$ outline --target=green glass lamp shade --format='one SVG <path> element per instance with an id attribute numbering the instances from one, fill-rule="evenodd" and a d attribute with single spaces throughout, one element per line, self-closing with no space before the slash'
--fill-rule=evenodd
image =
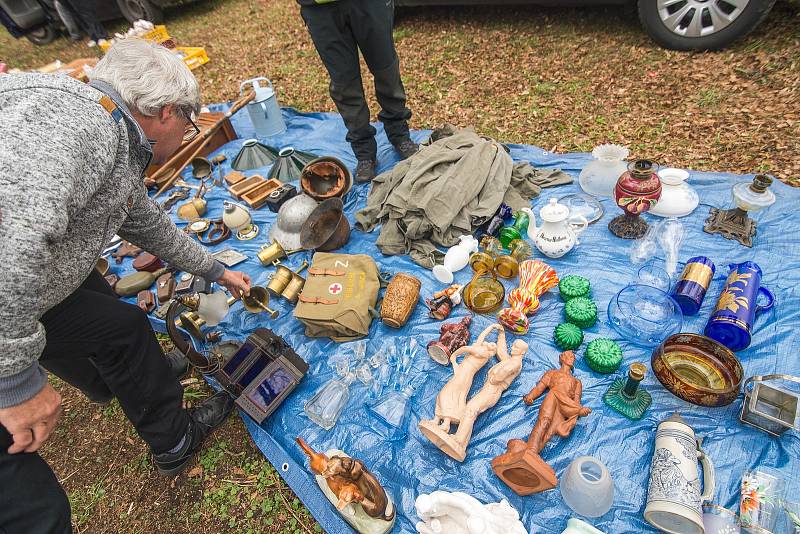
<path id="1" fill-rule="evenodd" d="M 599 338 L 590 342 L 587 346 L 584 358 L 588 366 L 593 370 L 600 373 L 607 374 L 613 373 L 620 368 L 623 357 L 622 351 L 619 345 L 613 340 L 605 338 Z"/>
<path id="2" fill-rule="evenodd" d="M 580 297 L 585 297 L 589 298 L 591 295 L 591 289 L 589 280 L 583 276 L 575 275 L 568 275 L 561 279 L 558 286 L 561 298 L 565 302 L 573 298 Z"/>
<path id="3" fill-rule="evenodd" d="M 653 401 L 650 394 L 639 387 L 640 383 L 643 379 L 646 372 L 646 367 L 642 364 L 637 362 L 631 365 L 626 379 L 621 377 L 615 379 L 603 397 L 605 404 L 630 419 L 635 420 L 640 420 Z"/>
<path id="4" fill-rule="evenodd" d="M 524 211 L 520 211 L 514 214 L 514 223 L 502 228 L 499 233 L 499 240 L 504 249 L 509 249 L 511 242 L 517 239 L 522 239 L 523 236 L 526 235 L 529 222 L 529 217 Z"/>
<path id="5" fill-rule="evenodd" d="M 315 155 L 297 150 L 292 147 L 284 147 L 278 153 L 278 157 L 267 176 L 267 179 L 275 178 L 284 183 L 292 182 L 299 179 L 303 168 L 311 161 L 318 157 Z"/>
<path id="6" fill-rule="evenodd" d="M 565 313 L 566 321 L 575 325 L 582 329 L 590 328 L 597 322 L 597 306 L 592 300 L 586 297 L 575 297 L 566 302 L 565 309 Z"/>
<path id="7" fill-rule="evenodd" d="M 579 347 L 583 341 L 584 337 L 583 333 L 580 328 L 573 324 L 569 323 L 562 323 L 557 326 L 554 331 L 554 340 L 557 347 L 563 351 L 569 350 L 573 350 Z"/>
<path id="8" fill-rule="evenodd" d="M 245 171 L 252 170 L 267 166 L 274 162 L 278 155 L 277 151 L 273 148 L 260 143 L 255 139 L 249 139 L 244 142 L 240 151 L 234 159 L 231 166 L 234 170 L 241 171 Z"/>

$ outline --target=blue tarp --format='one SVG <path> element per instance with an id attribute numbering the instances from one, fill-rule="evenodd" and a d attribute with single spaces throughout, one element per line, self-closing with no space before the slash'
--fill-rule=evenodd
<path id="1" fill-rule="evenodd" d="M 451 375 L 451 369 L 431 362 L 423 345 L 438 336 L 439 322 L 431 321 L 421 301 L 406 327 L 396 331 L 375 320 L 370 330 L 368 354 L 392 338 L 402 345 L 413 336 L 421 346 L 416 355 L 413 372 L 429 375 L 413 403 L 408 439 L 393 444 L 382 440 L 362 406 L 368 391 L 359 381 L 351 386 L 351 398 L 334 429 L 325 432 L 304 415 L 303 406 L 313 393 L 335 375 L 328 359 L 352 351 L 352 346 L 305 337 L 303 325 L 292 317 L 292 308 L 280 299 L 273 302 L 281 317 L 275 320 L 247 313 L 237 303 L 220 327 L 228 338 L 243 339 L 257 327 L 268 327 L 284 337 L 311 366 L 307 377 L 274 415 L 259 426 L 241 414 L 256 444 L 298 495 L 327 532 L 334 534 L 351 532 L 319 490 L 294 439 L 300 435 L 318 451 L 337 447 L 360 459 L 377 475 L 399 508 L 394 533 L 415 533 L 414 498 L 437 489 L 465 492 L 486 503 L 507 499 L 519 512 L 531 533 L 561 532 L 571 514 L 557 489 L 529 497 L 519 497 L 493 475 L 489 461 L 503 452 L 509 438 L 526 438 L 535 423 L 540 402 L 529 408 L 520 401 L 545 371 L 558 366 L 558 350 L 551 341 L 554 327 L 563 320 L 563 305 L 554 290 L 545 296 L 525 339 L 530 345 L 521 374 L 492 410 L 478 418 L 465 463 L 453 461 L 420 435 L 415 424 L 432 416 L 436 395 Z M 642 384 L 653 395 L 653 404 L 643 419 L 633 423 L 604 405 L 601 397 L 615 377 L 592 372 L 582 360 L 585 343 L 577 352 L 575 375 L 583 381 L 583 403 L 594 410 L 589 417 L 581 418 L 569 439 L 554 438 L 541 454 L 559 476 L 578 455 L 593 455 L 606 464 L 614 480 L 616 492 L 611 512 L 589 522 L 608 534 L 653 531 L 642 518 L 656 424 L 677 410 L 703 439 L 703 446 L 716 467 L 715 503 L 735 510 L 738 506 L 738 488 L 743 470 L 757 466 L 777 467 L 789 482 L 789 492 L 797 496 L 800 444 L 798 434 L 790 431 L 778 440 L 738 422 L 742 395 L 728 407 L 711 409 L 694 406 L 671 395 L 650 372 Z M 701 205 L 693 214 L 682 220 L 687 232 L 679 258 L 708 255 L 718 267 L 700 314 L 685 321 L 684 331 L 701 332 L 723 286 L 729 263 L 755 260 L 764 270 L 763 284 L 776 294 L 776 306 L 757 320 L 751 347 L 738 353 L 747 376 L 772 373 L 800 374 L 800 338 L 791 332 L 798 324 L 798 286 L 800 282 L 800 191 L 777 182 L 773 187 L 778 199 L 774 207 L 761 215 L 753 249 L 701 231 L 710 206 L 728 207 L 731 184 L 751 177 L 692 171 L 690 182 L 700 193 Z M 607 325 L 606 307 L 612 296 L 635 277 L 637 269 L 628 262 L 629 242 L 615 238 L 607 229 L 608 220 L 619 212 L 611 199 L 603 199 L 606 215 L 582 234 L 580 246 L 563 258 L 548 261 L 560 275 L 577 274 L 590 278 L 601 320 L 586 332 L 587 342 L 600 336 L 617 339 L 624 349 L 624 370 L 635 360 L 649 364 L 650 352 L 626 343 Z M 291 146 L 305 151 L 338 157 L 353 169 L 356 163 L 346 141 L 344 125 L 337 114 L 299 112 L 283 109 L 288 131 L 261 141 L 275 147 Z M 554 154 L 530 145 L 509 145 L 514 160 L 527 160 L 537 167 L 558 167 L 574 176 L 575 184 L 546 190 L 533 203 L 534 213 L 550 197 L 578 192 L 577 173 L 592 157 L 588 154 Z M 378 233 L 365 234 L 354 230 L 343 253 L 366 253 L 374 256 L 382 271 L 414 273 L 422 282 L 423 298 L 442 288 L 429 271 L 419 268 L 406 257 L 383 257 L 374 245 Z M 259 246 L 269 242 L 268 231 L 276 216 L 265 208 L 252 213 L 262 232 L 252 241 L 229 240 L 214 248 L 234 247 L 250 257 L 236 268 L 251 274 L 254 284 L 265 285 L 272 270 L 263 267 L 255 257 Z M 255 135 L 245 110 L 232 119 L 240 139 L 223 146 L 226 174 L 243 141 Z M 355 212 L 364 206 L 369 187 L 357 184 L 346 198 L 346 214 L 353 225 Z M 379 173 L 395 165 L 397 157 L 379 127 Z M 229 195 L 220 187 L 208 193 L 209 216 L 221 217 L 222 200 Z M 492 317 L 476 316 L 472 327 L 473 337 L 493 321 Z M 284 264 L 293 268 L 312 255 L 307 253 L 292 255 Z M 488 366 L 476 377 L 473 392 L 482 386 Z M 456 275 L 457 282 L 466 283 L 471 275 L 468 268 Z M 448 320 L 462 318 L 469 311 L 461 305 Z M 423 141 L 430 132 L 414 131 L 414 140 Z M 266 174 L 268 167 L 245 174 Z"/>

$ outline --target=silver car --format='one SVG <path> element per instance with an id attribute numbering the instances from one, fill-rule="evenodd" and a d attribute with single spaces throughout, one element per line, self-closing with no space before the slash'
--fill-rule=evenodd
<path id="1" fill-rule="evenodd" d="M 640 22 L 651 38 L 664 47 L 676 50 L 719 50 L 752 31 L 768 14 L 776 0 L 636 0 Z M 472 4 L 534 4 L 546 6 L 566 6 L 612 4 L 628 4 L 631 0 L 485 0 L 396 0 L 396 5 L 406 6 Z"/>

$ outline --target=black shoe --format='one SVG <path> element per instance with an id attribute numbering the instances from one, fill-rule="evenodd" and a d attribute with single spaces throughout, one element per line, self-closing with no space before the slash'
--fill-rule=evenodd
<path id="1" fill-rule="evenodd" d="M 376 161 L 372 160 L 363 160 L 358 162 L 355 175 L 355 181 L 358 183 L 363 183 L 370 182 L 376 175 Z"/>
<path id="2" fill-rule="evenodd" d="M 162 474 L 170 476 L 176 476 L 185 468 L 206 437 L 217 427 L 222 424 L 234 407 L 234 401 L 227 392 L 221 391 L 206 399 L 196 407 L 189 409 L 190 420 L 184 444 L 179 451 L 173 453 L 167 452 L 154 455 L 154 462 L 158 471 Z"/>
<path id="3" fill-rule="evenodd" d="M 416 154 L 419 150 L 419 145 L 413 142 L 410 138 L 406 138 L 406 139 L 396 144 L 393 143 L 394 148 L 400 155 L 402 159 L 406 159 Z"/>
<path id="4" fill-rule="evenodd" d="M 164 355 L 168 365 L 173 375 L 179 380 L 181 380 L 186 377 L 190 370 L 190 363 L 183 353 L 176 349 L 173 349 Z"/>

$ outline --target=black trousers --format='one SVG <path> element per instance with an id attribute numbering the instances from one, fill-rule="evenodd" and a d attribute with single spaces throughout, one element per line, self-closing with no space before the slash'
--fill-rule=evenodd
<path id="1" fill-rule="evenodd" d="M 67 2 L 72 9 L 73 13 L 76 14 L 79 23 L 92 40 L 109 39 L 107 31 L 99 20 L 95 11 L 96 7 L 93 1 L 89 0 L 67 0 Z"/>
<path id="2" fill-rule="evenodd" d="M 411 112 L 406 106 L 406 96 L 400 75 L 399 62 L 394 46 L 393 35 L 394 8 L 393 0 L 339 0 L 331 3 L 301 7 L 301 13 L 317 50 L 330 76 L 330 94 L 343 118 L 348 131 L 346 139 L 350 144 L 358 160 L 375 160 L 377 152 L 375 137 L 376 129 L 369 124 L 370 114 L 363 88 L 359 63 L 359 48 L 374 79 L 376 96 L 381 108 L 378 118 L 383 124 L 390 142 L 397 144 L 409 136 L 408 121 L 411 117 Z"/>
<path id="3" fill-rule="evenodd" d="M 188 413 L 182 408 L 183 389 L 171 373 L 145 313 L 135 306 L 119 300 L 100 274 L 94 271 L 82 285 L 62 302 L 45 313 L 41 319 L 46 331 L 46 346 L 39 360 L 42 366 L 96 400 L 117 397 L 123 411 L 138 433 L 156 455 L 176 446 L 187 432 L 189 421 Z M 0 534 L 49 533 L 71 532 L 69 504 L 51 469 L 37 453 L 8 455 L 7 451 L 11 441 L 9 433 L 0 425 Z"/>

